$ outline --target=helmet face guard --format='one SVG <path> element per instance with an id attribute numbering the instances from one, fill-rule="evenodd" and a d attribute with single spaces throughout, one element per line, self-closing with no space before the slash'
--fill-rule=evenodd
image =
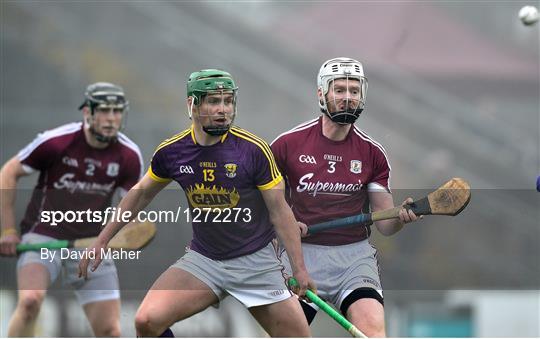
<path id="1" fill-rule="evenodd" d="M 190 120 L 192 117 L 194 104 L 200 108 L 205 99 L 208 105 L 208 98 L 211 98 L 211 105 L 217 105 L 221 104 L 224 111 L 224 105 L 233 105 L 231 112 L 227 118 L 230 118 L 230 122 L 226 125 L 215 125 L 211 124 L 207 126 L 202 126 L 203 131 L 212 136 L 219 136 L 227 133 L 232 125 L 236 115 L 237 95 L 238 88 L 235 83 L 231 75 L 227 72 L 215 69 L 208 69 L 192 73 L 189 78 L 187 85 L 187 96 L 193 98 L 191 105 L 188 109 Z M 199 110 L 199 117 L 210 116 L 209 112 L 204 113 Z"/>
<path id="2" fill-rule="evenodd" d="M 124 129 L 127 118 L 127 114 L 129 107 L 129 103 L 125 97 L 124 90 L 119 86 L 111 83 L 103 82 L 97 82 L 88 86 L 85 92 L 85 98 L 83 102 L 79 107 L 79 111 L 85 107 L 89 107 L 92 119 L 95 120 L 95 113 L 97 108 L 111 109 L 116 110 L 120 109 L 123 113 L 122 122 L 119 131 Z M 114 142 L 117 138 L 117 136 L 112 137 L 103 135 L 96 130 L 93 123 L 88 122 L 88 128 L 92 134 L 98 141 L 106 143 Z"/>
<path id="3" fill-rule="evenodd" d="M 368 83 L 363 71 L 361 63 L 353 59 L 347 58 L 336 58 L 327 61 L 322 65 L 317 78 L 318 89 L 322 92 L 322 96 L 319 101 L 319 106 L 322 112 L 326 114 L 331 120 L 339 124 L 353 124 L 358 118 L 365 106 Z M 331 96 L 328 95 L 331 89 Z"/>

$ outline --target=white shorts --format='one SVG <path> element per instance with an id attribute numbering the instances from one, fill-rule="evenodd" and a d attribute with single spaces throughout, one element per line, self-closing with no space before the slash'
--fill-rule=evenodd
<path id="1" fill-rule="evenodd" d="M 62 285 L 73 287 L 79 304 L 84 305 L 89 303 L 120 298 L 118 277 L 115 265 L 113 259 L 105 259 L 95 272 L 88 271 L 88 279 L 78 278 L 78 269 L 79 261 L 75 259 L 60 259 L 60 250 L 50 250 L 56 253 L 53 259 L 49 258 L 41 258 L 41 251 L 30 251 L 24 252 L 18 257 L 17 267 L 19 270 L 24 266 L 33 263 L 44 265 L 50 274 L 50 284 L 54 283 L 60 274 L 62 274 Z M 39 243 L 53 241 L 58 239 L 35 233 L 27 233 L 23 235 L 21 243 Z"/>
<path id="2" fill-rule="evenodd" d="M 310 276 L 314 281 L 317 287 L 318 295 L 329 302 L 340 308 L 343 301 L 348 295 L 356 289 L 365 287 L 372 288 L 378 292 L 382 297 L 383 292 L 380 281 L 378 263 L 376 257 L 376 250 L 367 239 L 359 242 L 345 245 L 335 246 L 328 246 L 302 243 L 302 248 L 306 267 Z M 286 268 L 287 274 L 291 274 L 291 267 L 286 253 L 282 248 L 281 253 L 281 259 Z M 315 305 L 309 304 L 315 308 Z"/>
<path id="3" fill-rule="evenodd" d="M 210 287 L 220 300 L 224 299 L 227 295 L 231 295 L 248 308 L 256 306 L 271 304 L 290 298 L 292 294 L 287 287 L 282 265 L 278 258 L 277 245 L 271 241 L 267 246 L 251 254 L 227 260 L 213 260 L 193 250 L 188 250 L 185 255 L 170 267 L 182 269 L 190 273 Z"/>

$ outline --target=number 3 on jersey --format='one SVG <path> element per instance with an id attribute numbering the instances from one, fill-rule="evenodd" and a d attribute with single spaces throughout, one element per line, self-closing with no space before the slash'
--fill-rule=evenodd
<path id="1" fill-rule="evenodd" d="M 215 180 L 214 171 L 213 169 L 204 169 L 203 172 L 203 180 L 206 181 L 211 182 Z"/>
<path id="2" fill-rule="evenodd" d="M 327 170 L 328 173 L 334 173 L 335 171 L 335 166 L 336 162 L 332 161 L 329 161 L 328 164 L 329 164 L 329 168 Z"/>

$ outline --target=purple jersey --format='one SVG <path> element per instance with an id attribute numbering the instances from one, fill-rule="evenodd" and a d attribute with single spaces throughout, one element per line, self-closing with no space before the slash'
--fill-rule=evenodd
<path id="1" fill-rule="evenodd" d="M 266 142 L 247 131 L 234 126 L 218 143 L 210 146 L 202 146 L 197 143 L 191 128 L 161 143 L 154 154 L 148 174 L 156 181 L 165 182 L 173 180 L 179 183 L 184 190 L 192 212 L 193 238 L 190 245 L 192 249 L 212 259 L 219 260 L 234 258 L 252 253 L 266 246 L 275 236 L 263 198 L 260 191 L 272 188 L 282 180 L 270 148 Z M 205 221 L 204 214 L 195 221 L 195 216 L 203 209 L 211 209 L 210 217 Z"/>
<path id="2" fill-rule="evenodd" d="M 21 233 L 33 232 L 59 239 L 69 240 L 99 235 L 101 224 L 84 222 L 60 223 L 55 226 L 41 222 L 41 211 L 103 211 L 110 205 L 112 196 L 116 188 L 127 191 L 140 179 L 143 168 L 142 157 L 138 146 L 120 132 L 118 136 L 118 141 L 103 149 L 93 148 L 86 142 L 82 122 L 63 125 L 41 133 L 17 155 L 26 172 L 40 171 L 40 175 L 21 224 Z"/>
<path id="3" fill-rule="evenodd" d="M 309 225 L 366 212 L 368 205 L 368 191 L 390 191 L 389 184 L 390 168 L 385 151 L 382 146 L 353 125 L 344 141 L 333 141 L 322 135 L 322 117 L 300 125 L 277 137 L 272 146 L 276 161 L 287 182 L 287 198 L 297 219 Z M 359 241 L 369 237 L 369 227 L 353 227 L 325 231 L 302 239 L 304 242 L 325 245 L 341 245 Z"/>

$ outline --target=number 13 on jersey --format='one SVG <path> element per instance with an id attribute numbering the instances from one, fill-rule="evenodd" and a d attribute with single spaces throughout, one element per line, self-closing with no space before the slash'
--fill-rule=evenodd
<path id="1" fill-rule="evenodd" d="M 214 169 L 204 169 L 203 172 L 203 180 L 206 181 L 211 182 L 215 180 L 214 171 Z"/>

